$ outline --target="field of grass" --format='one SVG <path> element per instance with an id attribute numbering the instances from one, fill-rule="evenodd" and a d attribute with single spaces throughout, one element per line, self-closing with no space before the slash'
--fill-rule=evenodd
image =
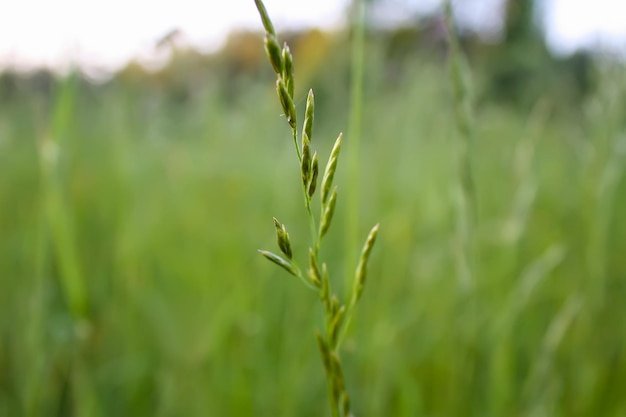
<path id="1" fill-rule="evenodd" d="M 69 79 L 53 92 L 51 101 L 37 96 L 0 97 L 0 416 L 327 416 L 326 385 L 312 329 L 321 327 L 322 312 L 315 297 L 295 279 L 258 256 L 257 249 L 275 247 L 273 215 L 289 225 L 294 253 L 306 253 L 308 237 L 294 148 L 269 78 L 253 81 L 227 104 L 208 82 L 181 105 L 156 92 L 131 90 L 115 84 L 96 90 Z M 457 213 L 456 128 L 448 76 L 438 63 L 414 62 L 400 85 L 385 88 L 369 81 L 364 92 L 359 184 L 348 184 L 345 160 L 339 162 L 337 181 L 341 190 L 359 186 L 359 240 L 365 239 L 370 226 L 380 220 L 381 230 L 370 264 L 368 283 L 345 343 L 342 357 L 356 416 L 626 416 L 626 261 L 626 184 L 623 170 L 626 159 L 626 86 L 622 73 L 604 74 L 598 92 L 580 106 L 579 117 L 563 117 L 551 103 L 541 101 L 526 115 L 489 103 L 476 111 L 476 142 L 472 154 L 477 195 L 476 261 L 470 289 L 457 279 Z M 348 126 L 347 86 L 330 94 L 318 94 L 315 147 L 327 156 L 338 132 Z M 324 254 L 333 269 L 342 272 L 346 238 L 340 234 L 350 214 L 341 198 Z M 297 107 L 303 113 L 307 85 L 299 85 Z M 378 79 L 374 64 L 366 66 L 366 81 Z M 345 132 L 346 152 L 350 152 L 350 134 Z"/>

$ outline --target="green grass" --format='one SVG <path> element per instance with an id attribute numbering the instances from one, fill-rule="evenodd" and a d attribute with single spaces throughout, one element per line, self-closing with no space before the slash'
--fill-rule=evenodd
<path id="1" fill-rule="evenodd" d="M 317 350 L 309 331 L 324 323 L 317 299 L 256 254 L 256 248 L 276 245 L 270 219 L 280 207 L 280 220 L 288 225 L 295 253 L 306 253 L 308 228 L 291 140 L 273 90 L 264 78 L 227 106 L 208 84 L 186 104 L 174 104 L 156 92 L 134 92 L 114 85 L 95 93 L 79 84 L 71 101 L 22 96 L 9 102 L 0 96 L 0 416 L 327 416 L 326 388 Z M 479 109 L 475 124 L 474 175 L 478 211 L 472 316 L 457 278 L 454 242 L 456 233 L 455 194 L 456 175 L 454 111 L 446 72 L 439 65 L 422 62 L 412 67 L 400 89 L 368 84 L 364 92 L 360 166 L 360 222 L 365 226 L 380 221 L 383 230 L 371 259 L 371 276 L 343 348 L 344 369 L 356 416 L 623 416 L 626 412 L 626 331 L 623 308 L 626 297 L 624 253 L 626 246 L 626 187 L 623 176 L 623 144 L 624 80 L 605 75 L 607 87 L 582 106 L 580 119 L 552 118 L 550 107 L 538 104 L 533 115 L 519 115 L 489 104 Z M 55 180 L 58 230 L 46 214 L 47 185 L 40 169 L 38 142 L 47 137 L 60 141 Z M 346 108 L 318 98 L 315 109 L 334 118 L 317 117 L 315 139 L 319 155 L 327 155 L 348 114 Z M 338 210 L 323 255 L 331 267 L 343 271 L 345 213 Z M 77 314 L 67 291 L 68 261 L 83 282 L 86 314 Z M 344 190 L 348 185 L 340 168 L 335 179 Z"/>

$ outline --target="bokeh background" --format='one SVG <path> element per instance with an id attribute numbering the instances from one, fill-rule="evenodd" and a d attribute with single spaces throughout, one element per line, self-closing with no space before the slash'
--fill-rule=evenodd
<path id="1" fill-rule="evenodd" d="M 326 385 L 313 331 L 324 323 L 316 295 L 257 254 L 257 248 L 275 249 L 272 215 L 287 225 L 299 261 L 306 264 L 308 229 L 291 138 L 274 91 L 274 76 L 263 50 L 261 26 L 253 2 L 209 2 L 197 10 L 183 2 L 120 6 L 68 1 L 20 3 L 14 15 L 3 13 L 2 70 L 0 77 L 0 416 L 327 416 Z M 439 1 L 367 1 L 364 61 L 354 60 L 358 3 L 266 1 L 267 8 L 295 57 L 297 107 L 301 115 L 309 87 L 316 95 L 314 147 L 326 156 L 340 130 L 346 135 L 338 170 L 338 210 L 323 253 L 340 290 L 357 256 L 353 242 L 363 240 L 372 224 L 382 224 L 365 291 L 344 345 L 342 358 L 356 416 L 626 416 L 626 219 L 626 79 L 623 31 L 626 19 L 617 2 L 490 0 L 455 1 L 455 17 L 471 80 L 475 139 L 470 149 L 477 195 L 476 253 L 471 290 L 458 279 L 458 137 L 448 63 L 448 44 Z M 362 98 L 353 101 L 355 68 L 363 71 Z"/>

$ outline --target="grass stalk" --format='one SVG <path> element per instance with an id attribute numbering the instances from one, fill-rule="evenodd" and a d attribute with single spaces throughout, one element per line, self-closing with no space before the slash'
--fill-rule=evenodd
<path id="1" fill-rule="evenodd" d="M 349 322 L 349 318 L 362 293 L 366 279 L 367 265 L 378 231 L 378 225 L 374 226 L 367 239 L 352 279 L 354 283 L 346 302 L 341 302 L 339 296 L 333 291 L 327 263 L 320 260 L 320 248 L 332 224 L 338 197 L 338 188 L 334 183 L 335 174 L 343 141 L 343 134 L 339 134 L 332 149 L 322 176 L 319 193 L 320 197 L 319 219 L 317 221 L 311 207 L 312 199 L 318 189 L 317 185 L 320 174 L 319 159 L 317 153 L 312 150 L 315 102 L 313 91 L 309 91 L 299 142 L 298 135 L 297 113 L 294 105 L 293 88 L 294 82 L 293 59 L 286 43 L 282 49 L 282 53 L 278 53 L 278 43 L 273 25 L 265 7 L 261 0 L 254 0 L 266 31 L 265 42 L 266 52 L 277 77 L 276 81 L 278 98 L 291 130 L 300 167 L 299 173 L 310 230 L 311 245 L 308 251 L 308 268 L 305 274 L 294 258 L 291 248 L 290 238 L 285 225 L 274 219 L 277 241 L 281 255 L 263 250 L 258 251 L 265 257 L 318 292 L 324 315 L 324 331 L 316 333 L 317 343 L 321 355 L 328 387 L 330 413 L 332 417 L 347 417 L 352 415 L 350 401 L 346 386 L 340 355 L 341 336 Z M 351 218 L 358 210 L 358 202 L 351 213 Z"/>
<path id="2" fill-rule="evenodd" d="M 445 19 L 449 42 L 449 71 L 455 108 L 455 119 L 458 132 L 460 137 L 456 144 L 457 152 L 458 175 L 460 188 L 458 215 L 458 237 L 461 248 L 458 257 L 458 275 L 460 284 L 467 289 L 473 285 L 474 253 L 474 232 L 476 220 L 476 198 L 471 156 L 471 151 L 474 140 L 474 127 L 469 82 L 469 70 L 461 49 L 458 37 L 454 26 L 451 0 L 447 0 L 445 4 Z"/>
<path id="3" fill-rule="evenodd" d="M 364 0 L 354 0 L 353 4 L 351 49 L 352 53 L 351 66 L 351 73 L 349 125 L 348 132 L 350 136 L 348 159 L 348 188 L 346 210 L 347 215 L 346 234 L 346 277 L 350 277 L 350 269 L 359 245 L 359 187 L 360 152 L 361 130 L 362 125 L 365 53 L 366 7 Z M 346 281 L 346 288 L 349 288 L 350 283 Z"/>
<path id="4" fill-rule="evenodd" d="M 61 158 L 66 147 L 65 143 L 71 121 L 77 80 L 72 76 L 68 76 L 61 86 L 57 101 L 55 105 L 50 134 L 41 139 L 39 146 L 43 205 L 45 212 L 45 222 L 50 233 L 54 256 L 59 267 L 59 283 L 65 296 L 68 308 L 73 318 L 79 320 L 86 317 L 88 305 L 86 291 L 80 266 L 69 214 L 69 209 L 63 194 L 63 177 L 61 167 Z"/>
<path id="5" fill-rule="evenodd" d="M 455 120 L 459 138 L 455 143 L 456 153 L 457 179 L 456 195 L 457 199 L 457 275 L 460 292 L 458 296 L 459 316 L 463 318 L 457 332 L 458 342 L 470 346 L 470 351 L 476 343 L 476 335 L 478 331 L 478 304 L 475 280 L 476 263 L 475 259 L 476 249 L 475 225 L 476 221 L 476 198 L 471 153 L 474 142 L 474 128 L 469 83 L 469 69 L 465 60 L 455 28 L 451 0 L 446 0 L 445 5 L 445 21 L 449 42 L 449 73 L 455 111 Z M 455 366 L 459 369 L 465 380 L 462 386 L 457 387 L 455 395 L 458 402 L 467 401 L 464 391 L 473 384 L 476 372 L 476 360 L 471 354 L 457 356 Z"/>
<path id="6" fill-rule="evenodd" d="M 70 206 L 64 192 L 64 178 L 62 166 L 64 151 L 70 147 L 67 142 L 73 115 L 78 80 L 75 75 L 70 75 L 62 83 L 54 108 L 49 134 L 43 137 L 39 143 L 39 153 L 43 223 L 40 237 L 42 246 L 39 250 L 37 262 L 37 274 L 44 274 L 45 266 L 46 243 L 49 239 L 51 247 L 50 253 L 58 268 L 58 283 L 64 296 L 67 310 L 72 319 L 72 329 L 75 346 L 72 359 L 72 388 L 81 392 L 81 396 L 76 394 L 73 406 L 76 415 L 97 415 L 97 404 L 95 392 L 88 381 L 90 377 L 84 358 L 86 341 L 90 330 L 88 297 L 73 227 Z"/>

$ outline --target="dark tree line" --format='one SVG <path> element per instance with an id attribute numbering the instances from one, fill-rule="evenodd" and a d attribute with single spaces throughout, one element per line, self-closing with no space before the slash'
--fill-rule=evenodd
<path id="1" fill-rule="evenodd" d="M 542 98 L 552 98 L 557 104 L 577 102 L 592 89 L 593 63 L 589 53 L 581 51 L 570 57 L 562 58 L 553 56 L 546 43 L 540 15 L 543 0 L 501 0 L 499 6 L 492 0 L 488 3 L 494 5 L 493 14 L 489 17 L 499 16 L 501 28 L 496 45 L 484 43 L 478 47 L 472 47 L 482 43 L 478 35 L 467 30 L 460 30 L 474 67 L 478 69 L 485 80 L 479 95 L 479 100 L 495 100 L 526 109 Z M 416 0 L 353 0 L 348 13 L 354 10 L 359 1 L 364 1 L 370 12 L 370 22 L 377 20 L 371 13 L 389 8 L 400 8 L 404 11 L 409 10 L 416 10 Z M 454 6 L 466 13 L 472 9 L 485 4 L 483 0 L 452 0 Z M 389 47 L 396 57 L 411 50 L 390 42 Z M 400 32 L 407 45 L 410 31 L 405 26 Z M 441 8 L 434 10 L 431 20 L 436 22 L 441 11 Z M 462 28 L 468 26 L 462 20 L 457 22 Z M 429 25 L 422 26 L 422 32 L 429 30 Z M 464 14 L 459 14 L 457 19 L 462 19 Z M 414 21 L 419 19 L 416 14 Z M 474 28 L 480 32 L 480 28 Z"/>

